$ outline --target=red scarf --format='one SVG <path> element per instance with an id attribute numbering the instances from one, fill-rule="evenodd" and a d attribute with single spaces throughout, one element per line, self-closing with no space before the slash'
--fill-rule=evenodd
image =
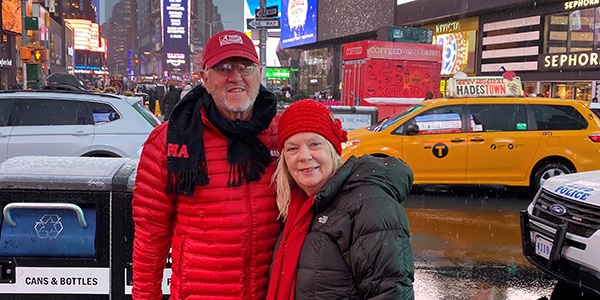
<path id="1" fill-rule="evenodd" d="M 307 195 L 300 188 L 296 187 L 292 192 L 286 221 L 283 232 L 282 238 L 274 258 L 269 285 L 267 300 L 294 300 L 297 269 L 299 258 L 314 212 L 313 206 L 314 202 L 314 196 L 307 199 Z"/>

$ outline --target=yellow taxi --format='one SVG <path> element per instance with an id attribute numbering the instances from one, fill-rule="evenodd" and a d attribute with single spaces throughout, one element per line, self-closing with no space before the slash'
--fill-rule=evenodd
<path id="1" fill-rule="evenodd" d="M 384 118 L 374 125 L 349 131 L 349 140 L 344 145 L 342 156 L 346 158 L 352 155 L 396 156 L 406 162 L 414 171 L 416 184 L 467 184 L 528 186 L 537 191 L 546 179 L 562 174 L 600 169 L 600 119 L 590 110 L 588 101 L 567 100 L 536 97 L 523 97 L 519 76 L 509 77 L 485 77 L 451 78 L 448 83 L 447 98 L 427 100 L 411 106 L 393 115 Z"/>

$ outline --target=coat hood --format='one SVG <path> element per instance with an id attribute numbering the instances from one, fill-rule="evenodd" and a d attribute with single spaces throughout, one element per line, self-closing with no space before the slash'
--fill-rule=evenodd
<path id="1" fill-rule="evenodd" d="M 325 207 L 337 196 L 349 192 L 359 186 L 376 186 L 380 188 L 400 203 L 402 203 L 411 189 L 414 177 L 413 172 L 407 164 L 397 158 L 391 157 L 382 158 L 366 155 L 359 158 L 352 156 L 346 161 L 328 181 L 317 195 L 315 205 L 318 212 L 320 207 Z"/>

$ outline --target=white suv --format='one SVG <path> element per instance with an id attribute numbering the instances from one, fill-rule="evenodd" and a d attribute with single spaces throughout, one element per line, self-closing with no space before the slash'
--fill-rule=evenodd
<path id="1" fill-rule="evenodd" d="M 0 162 L 13 156 L 82 156 L 105 157 L 124 157 L 139 158 L 143 144 L 154 127 L 162 123 L 140 103 L 139 98 L 108 94 L 77 91 L 26 90 L 0 92 Z"/>
<path id="2" fill-rule="evenodd" d="M 546 273 L 559 280 L 553 294 L 553 299 L 563 299 L 567 295 L 582 294 L 590 299 L 600 299 L 600 171 L 589 171 L 552 177 L 545 181 L 535 197 L 526 210 L 521 212 L 521 227 L 523 252 L 528 261 Z"/>

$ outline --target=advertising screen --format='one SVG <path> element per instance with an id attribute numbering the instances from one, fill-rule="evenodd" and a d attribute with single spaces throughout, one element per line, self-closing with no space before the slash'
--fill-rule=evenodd
<path id="1" fill-rule="evenodd" d="M 186 69 L 189 53 L 189 9 L 188 11 L 190 0 L 162 0 L 163 50 L 165 54 L 167 64 L 173 67 L 183 70 L 188 70 Z"/>
<path id="2" fill-rule="evenodd" d="M 434 35 L 433 39 L 433 44 L 442 45 L 443 49 L 442 67 L 441 74 L 444 75 L 452 75 L 459 71 L 467 73 L 471 73 L 475 72 L 475 41 L 477 40 L 476 31 L 472 30 L 467 31 L 457 32 Z"/>
<path id="3" fill-rule="evenodd" d="M 287 48 L 316 42 L 317 38 L 317 0 L 282 0 L 281 3 L 281 24 L 280 47 L 283 48 Z"/>
<path id="4" fill-rule="evenodd" d="M 2 29 L 9 32 L 14 33 L 21 34 L 22 32 L 21 0 L 2 0 Z"/>

